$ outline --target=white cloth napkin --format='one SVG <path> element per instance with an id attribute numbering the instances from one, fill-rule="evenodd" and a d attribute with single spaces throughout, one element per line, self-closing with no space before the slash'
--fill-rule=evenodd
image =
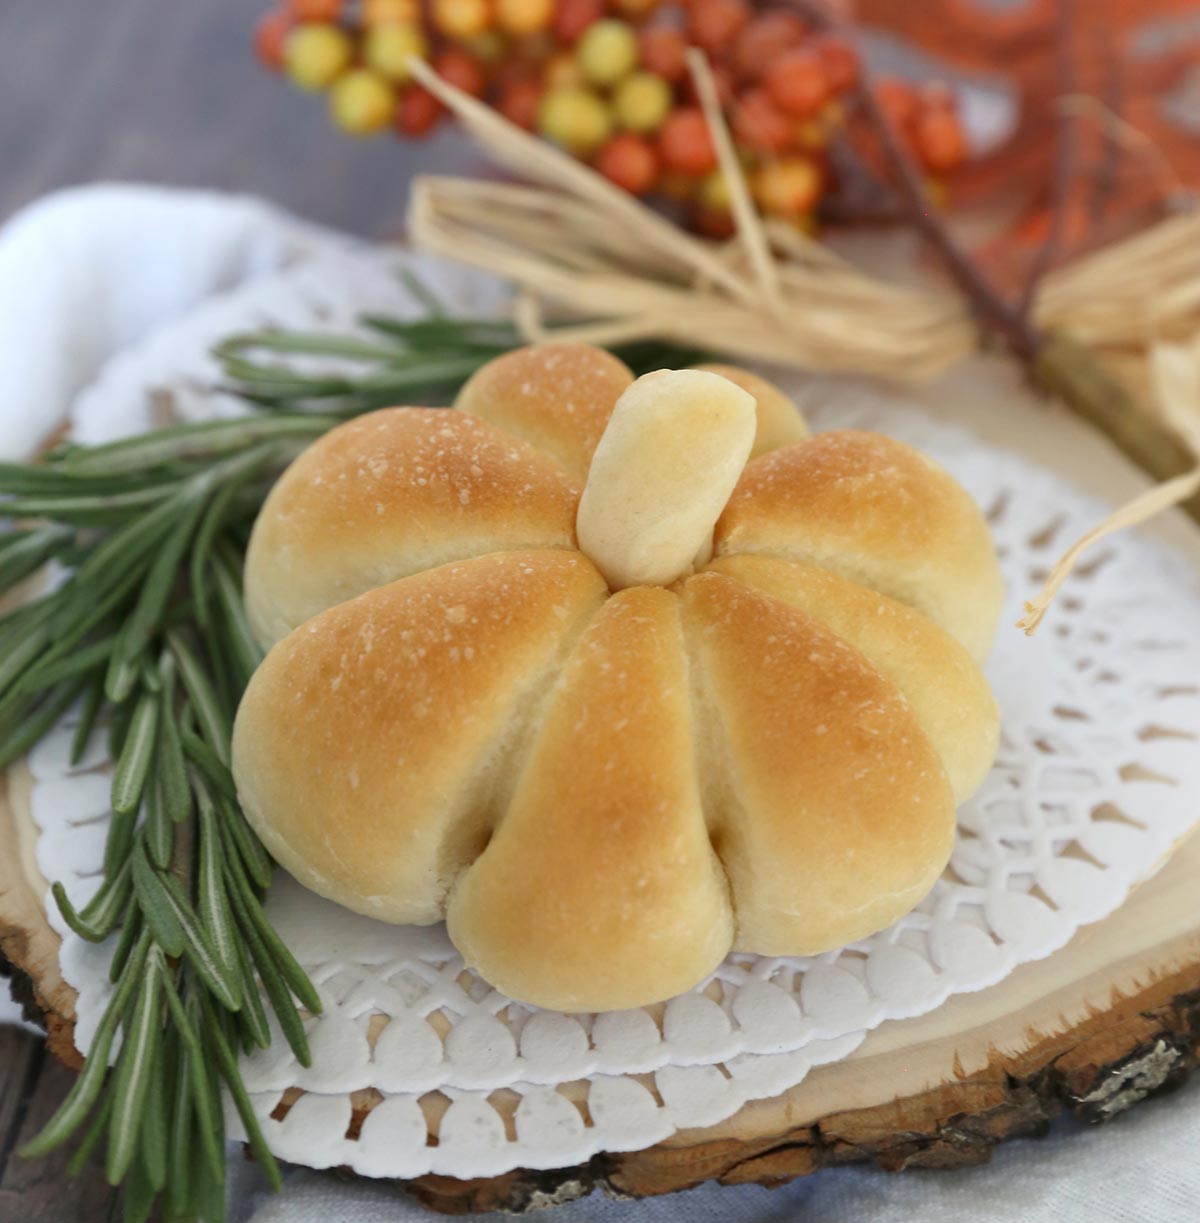
<path id="1" fill-rule="evenodd" d="M 16 214 L 0 233 L 0 460 L 28 455 L 64 418 L 72 398 L 91 381 L 108 356 L 212 295 L 299 258 L 346 242 L 345 238 L 290 216 L 257 199 L 197 191 L 108 184 L 60 191 Z"/>
<path id="2" fill-rule="evenodd" d="M 72 400 L 113 353 L 206 299 L 294 260 L 334 248 L 348 240 L 248 198 L 134 186 L 98 186 L 59 193 L 16 216 L 0 233 L 0 458 L 26 456 L 65 419 Z M 1198 1081 L 1171 1098 L 1149 1104 L 1099 1130 L 1062 1123 L 1045 1140 L 1008 1143 L 989 1167 L 951 1173 L 909 1173 L 899 1177 L 857 1167 L 831 1170 L 772 1193 L 754 1186 L 730 1189 L 708 1186 L 687 1193 L 633 1204 L 594 1197 L 558 1209 L 553 1218 L 562 1223 L 778 1223 L 805 1218 L 828 1223 L 974 1223 L 1094 1223 L 1130 1220 L 1194 1223 L 1200 1218 L 1200 1085 Z M 230 1171 L 230 1218 L 236 1223 L 406 1223 L 433 1218 L 394 1187 L 294 1169 L 279 1197 L 267 1195 L 257 1170 L 234 1151 Z M 0 1021 L 15 1018 L 15 1008 L 0 1007 Z"/>

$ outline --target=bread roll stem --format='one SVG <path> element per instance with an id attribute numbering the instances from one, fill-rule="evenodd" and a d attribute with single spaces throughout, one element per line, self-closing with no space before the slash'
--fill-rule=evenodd
<path id="1" fill-rule="evenodd" d="M 754 444 L 757 422 L 755 397 L 722 376 L 698 370 L 664 370 L 642 376 L 620 396 L 595 452 L 578 510 L 576 529 L 581 550 L 593 561 L 614 591 L 638 585 L 668 585 L 691 570 L 694 559 L 702 551 L 743 470 Z"/>

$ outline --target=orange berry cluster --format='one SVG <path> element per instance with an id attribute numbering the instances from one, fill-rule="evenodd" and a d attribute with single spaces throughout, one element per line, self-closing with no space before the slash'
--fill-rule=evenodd
<path id="1" fill-rule="evenodd" d="M 465 92 L 487 101 L 515 123 L 561 146 L 634 195 L 656 195 L 684 203 L 695 228 L 717 238 L 732 233 L 729 193 L 684 60 L 689 45 L 705 51 L 756 203 L 764 213 L 806 226 L 834 177 L 826 151 L 835 132 L 855 133 L 847 102 L 861 71 L 856 50 L 842 39 L 815 32 L 793 10 L 739 0 L 356 0 L 285 0 L 259 23 L 255 42 L 260 59 L 304 89 L 327 92 L 333 120 L 349 132 L 366 136 L 390 127 L 406 137 L 424 137 L 444 118 L 444 107 L 411 77 L 411 58 L 427 59 L 438 74 Z M 886 79 L 875 84 L 877 100 L 899 136 L 929 175 L 939 178 L 959 167 L 969 152 L 954 95 L 947 87 Z"/>

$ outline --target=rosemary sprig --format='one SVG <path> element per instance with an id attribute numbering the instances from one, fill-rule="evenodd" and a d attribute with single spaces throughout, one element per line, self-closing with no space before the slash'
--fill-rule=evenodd
<path id="1" fill-rule="evenodd" d="M 425 287 L 410 285 L 431 312 L 412 321 L 367 314 L 359 322 L 371 337 L 268 331 L 232 336 L 215 350 L 231 390 L 269 412 L 319 412 L 345 417 L 388 406 L 417 402 L 443 401 L 483 364 L 525 342 L 515 324 L 499 318 L 450 318 Z M 613 348 L 636 374 L 664 368 L 691 365 L 702 359 L 699 351 L 648 341 Z M 322 372 L 303 372 L 272 357 L 304 357 L 308 366 L 320 365 L 320 358 L 335 358 L 337 364 Z"/>
<path id="2" fill-rule="evenodd" d="M 73 762 L 79 763 L 102 728 L 113 760 L 112 807 L 101 887 L 80 909 L 57 883 L 53 894 L 68 925 L 86 940 L 114 939 L 110 974 L 115 986 L 81 1075 L 56 1114 L 23 1152 L 36 1157 L 83 1133 L 71 1167 L 76 1172 L 103 1141 L 109 1180 L 125 1183 L 125 1218 L 134 1223 L 147 1219 L 161 1197 L 168 1221 L 222 1218 L 225 1133 L 219 1086 L 224 1083 L 257 1157 L 276 1185 L 280 1174 L 254 1116 L 237 1068 L 237 1051 L 268 1045 L 267 1005 L 300 1064 L 310 1064 L 304 1016 L 321 1011 L 320 996 L 266 917 L 262 903 L 273 863 L 242 815 L 229 766 L 231 729 L 237 702 L 260 657 L 242 604 L 242 565 L 250 528 L 271 482 L 297 452 L 349 414 L 453 392 L 476 368 L 522 342 L 511 324 L 493 319 L 453 320 L 420 288 L 430 313 L 416 320 L 364 318 L 372 337 L 267 333 L 232 338 L 216 351 L 233 388 L 266 411 L 240 419 L 178 425 L 99 446 L 62 443 L 33 465 L 0 464 L 0 517 L 14 520 L 0 535 L 0 596 L 33 579 L 48 562 L 60 572 L 37 596 L 0 615 L 0 769 L 26 753 L 74 707 Z M 654 344 L 619 352 L 637 371 L 688 363 L 697 355 Z M 335 358 L 353 370 L 318 375 L 260 359 Z"/>
<path id="3" fill-rule="evenodd" d="M 231 1049 L 270 1040 L 263 995 L 301 1061 L 309 1061 L 302 1014 L 320 1011 L 319 996 L 268 924 L 261 907 L 271 862 L 242 816 L 228 771 L 230 729 L 237 699 L 259 657 L 241 605 L 241 565 L 247 531 L 271 481 L 296 452 L 334 423 L 325 416 L 282 414 L 210 425 L 184 425 L 100 447 L 71 447 L 29 467 L 0 465 L 0 514 L 25 517 L 35 501 L 43 522 L 0 535 L 0 588 L 12 589 L 48 561 L 71 564 L 59 582 L 0 623 L 0 764 L 8 764 L 35 744 L 82 694 L 72 758 L 80 761 L 97 730 L 106 725 L 115 764 L 104 882 L 89 902 L 77 909 L 59 884 L 53 893 L 70 927 L 93 942 L 115 935 L 114 989 L 80 1080 L 47 1126 L 26 1148 L 26 1155 L 44 1154 L 84 1129 L 83 1153 L 104 1142 L 108 1179 L 125 1183 L 126 1218 L 144 1220 L 162 1195 L 172 1220 L 214 1218 L 223 1170 L 224 1123 L 212 1072 L 219 1072 L 243 1112 L 248 1107 Z M 279 1170 L 257 1134 L 255 1151 L 274 1180 Z M 107 1060 L 120 1033 L 120 1051 L 110 1073 Z M 219 791 L 194 754 L 220 779 Z"/>

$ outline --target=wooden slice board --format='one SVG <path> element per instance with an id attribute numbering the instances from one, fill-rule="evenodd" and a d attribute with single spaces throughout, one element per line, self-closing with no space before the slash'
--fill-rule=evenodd
<path id="1" fill-rule="evenodd" d="M 682 1132 L 643 1152 L 598 1155 L 582 1166 L 547 1172 L 522 1170 L 476 1181 L 426 1175 L 407 1187 L 432 1209 L 451 1214 L 496 1209 L 519 1211 L 581 1196 L 598 1187 L 634 1198 L 672 1192 L 710 1180 L 773 1185 L 836 1164 L 869 1161 L 889 1170 L 959 1167 L 985 1161 L 998 1141 L 1039 1132 L 1064 1109 L 1090 1120 L 1104 1120 L 1189 1076 L 1200 1055 L 1200 838 L 1193 838 L 1113 916 L 1080 932 L 1067 947 L 1045 960 L 1023 966 L 990 990 L 953 998 L 926 1017 L 881 1025 L 848 1060 L 814 1070 L 803 1083 L 776 1098 L 752 1103 L 718 1127 Z M 15 769 L 0 800 L 0 843 L 11 849 L 0 856 L 0 951 L 18 978 L 20 990 L 47 1029 L 50 1050 L 69 1066 L 80 1064 L 73 1042 L 74 995 L 58 973 L 58 941 L 39 902 L 46 889 L 33 861 L 34 827 L 13 813 L 25 807 L 18 792 L 29 783 L 27 772 Z"/>

